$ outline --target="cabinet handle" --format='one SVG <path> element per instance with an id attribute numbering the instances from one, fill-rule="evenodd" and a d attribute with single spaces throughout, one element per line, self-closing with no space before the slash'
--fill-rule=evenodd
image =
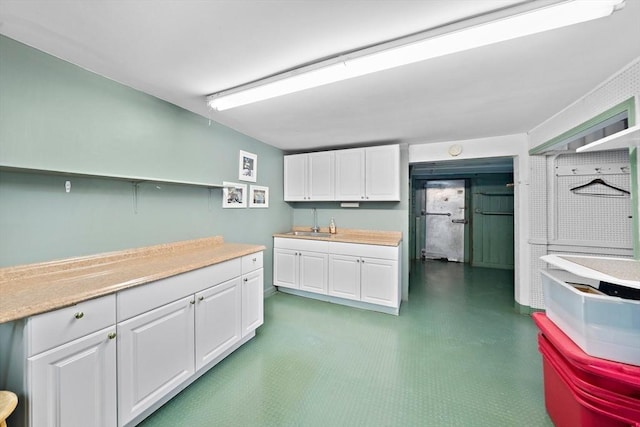
<path id="1" fill-rule="evenodd" d="M 80 319 L 84 317 L 84 314 L 81 310 L 80 312 L 76 312 L 74 315 L 74 316 L 76 319 Z"/>
<path id="2" fill-rule="evenodd" d="M 252 261 L 255 262 L 257 261 L 257 258 L 253 258 Z"/>
<path id="3" fill-rule="evenodd" d="M 244 282 L 248 282 L 248 278 L 244 278 L 244 280 L 243 278 Z"/>
<path id="4" fill-rule="evenodd" d="M 190 303 L 190 304 L 194 305 L 192 304 L 195 304 L 195 300 L 191 300 Z"/>
<path id="5" fill-rule="evenodd" d="M 366 197 L 362 196 L 361 195 L 361 199 L 364 199 Z"/>
<path id="6" fill-rule="evenodd" d="M 115 339 L 117 335 L 116 334 L 115 332 L 110 332 L 108 335 L 108 337 L 110 340 Z"/>
<path id="7" fill-rule="evenodd" d="M 198 299 L 199 301 L 203 301 L 204 299 L 203 295 L 202 297 L 201 295 Z"/>
<path id="8" fill-rule="evenodd" d="M 360 259 L 357 259 L 357 263 L 360 263 Z"/>
<path id="9" fill-rule="evenodd" d="M 364 259 L 363 258 L 362 263 L 365 263 Z"/>

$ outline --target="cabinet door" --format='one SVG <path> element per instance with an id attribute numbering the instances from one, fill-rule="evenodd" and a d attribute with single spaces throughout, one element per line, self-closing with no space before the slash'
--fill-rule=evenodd
<path id="1" fill-rule="evenodd" d="M 117 352 L 118 374 L 118 411 L 119 425 L 124 425 L 171 391 L 194 373 L 194 296 L 189 296 L 118 324 L 118 347 Z"/>
<path id="2" fill-rule="evenodd" d="M 264 283 L 263 276 L 263 269 L 260 269 L 242 276 L 242 335 L 243 337 L 263 324 L 263 305 L 264 301 L 263 292 Z"/>
<path id="3" fill-rule="evenodd" d="M 338 255 L 331 254 L 329 257 L 329 272 L 328 295 L 356 300 L 360 300 L 360 258 L 352 256 Z"/>
<path id="4" fill-rule="evenodd" d="M 30 418 L 32 427 L 46 426 L 51 427 L 84 427 L 89 426 L 104 427 L 117 425 L 116 390 L 116 340 L 108 336 L 115 333 L 115 327 L 110 327 L 27 359 L 30 374 L 29 395 Z"/>
<path id="5" fill-rule="evenodd" d="M 310 200 L 318 201 L 319 200 L 334 200 L 334 190 L 335 172 L 334 174 L 335 158 L 333 151 L 321 152 L 308 154 L 308 195 Z"/>
<path id="6" fill-rule="evenodd" d="M 196 294 L 195 331 L 196 370 L 200 369 L 220 355 L 240 340 L 242 332 L 242 296 L 241 277 L 233 279 Z"/>
<path id="7" fill-rule="evenodd" d="M 365 153 L 364 149 L 349 149 L 345 150 L 337 150 L 335 153 L 335 199 L 341 201 L 359 201 L 364 200 L 365 194 Z"/>
<path id="8" fill-rule="evenodd" d="M 307 154 L 298 154 L 296 155 L 292 155 L 284 156 L 284 201 L 302 201 L 307 200 Z"/>
<path id="9" fill-rule="evenodd" d="M 365 191 L 367 200 L 377 200 L 400 201 L 400 172 L 399 145 L 393 145 L 391 146 L 370 147 L 365 149 L 366 153 L 366 189 Z"/>
<path id="10" fill-rule="evenodd" d="M 298 277 L 299 272 L 298 271 L 299 262 L 298 257 L 298 251 L 286 249 L 280 249 L 276 248 L 274 251 L 274 261 L 273 276 L 274 274 L 273 282 L 274 286 L 279 286 L 298 289 L 299 288 Z"/>
<path id="11" fill-rule="evenodd" d="M 397 261 L 369 258 L 361 258 L 361 300 L 365 302 L 393 307 L 398 307 L 399 299 L 399 289 L 398 266 Z"/>
<path id="12" fill-rule="evenodd" d="M 313 252 L 302 252 L 299 257 L 300 261 L 300 289 L 302 290 L 326 295 L 328 291 L 328 254 L 317 253 Z"/>

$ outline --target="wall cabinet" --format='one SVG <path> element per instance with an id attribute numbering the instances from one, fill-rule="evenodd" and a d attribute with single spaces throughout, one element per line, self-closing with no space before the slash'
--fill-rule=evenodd
<path id="1" fill-rule="evenodd" d="M 383 146 L 341 150 L 335 151 L 336 177 L 336 199 L 343 201 L 400 201 L 400 154 L 398 145 Z"/>
<path id="2" fill-rule="evenodd" d="M 333 152 L 320 152 L 316 153 L 302 154 L 285 156 L 284 161 L 284 197 L 286 201 L 325 201 L 334 199 L 334 156 Z"/>
<path id="3" fill-rule="evenodd" d="M 290 155 L 284 157 L 284 193 L 285 201 L 317 201 L 322 200 L 345 201 L 400 201 L 400 153 L 398 145 L 381 146 L 330 151 L 314 153 Z"/>
<path id="4" fill-rule="evenodd" d="M 10 421 L 10 425 L 37 427 L 99 426 L 108 427 L 135 425 L 235 349 L 254 336 L 256 328 L 263 324 L 263 256 L 259 252 L 181 274 L 68 307 L 17 321 L 0 324 L 0 371 L 8 373 L 1 384 L 26 397 Z"/>
<path id="5" fill-rule="evenodd" d="M 286 292 L 304 291 L 311 295 L 324 295 L 337 298 L 336 302 L 347 300 L 388 307 L 392 310 L 380 310 L 397 314 L 399 309 L 401 292 L 401 285 L 399 267 L 399 247 L 384 246 L 283 238 L 275 237 L 274 242 L 274 284 Z"/>

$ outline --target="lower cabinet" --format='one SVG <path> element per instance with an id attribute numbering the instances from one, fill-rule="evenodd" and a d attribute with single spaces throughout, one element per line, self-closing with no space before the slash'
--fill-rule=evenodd
<path id="1" fill-rule="evenodd" d="M 20 397 L 18 407 L 7 423 L 13 427 L 110 427 L 135 425 L 172 396 L 253 336 L 255 329 L 263 323 L 263 258 L 260 252 L 171 277 L 61 309 L 17 321 L 0 324 L 0 373 L 0 388 L 13 389 Z"/>
<path id="2" fill-rule="evenodd" d="M 28 359 L 28 370 L 30 374 L 29 401 L 31 409 L 30 426 L 84 427 L 89 426 L 104 427 L 117 425 L 116 388 L 116 350 L 115 327 L 110 327 L 58 347 Z"/>
<path id="3" fill-rule="evenodd" d="M 380 310 L 397 314 L 399 310 L 401 296 L 399 266 L 400 252 L 399 247 L 294 239 L 275 237 L 274 242 L 274 285 L 281 287 L 347 300 L 387 307 L 392 310 Z"/>
<path id="4" fill-rule="evenodd" d="M 189 296 L 118 324 L 118 409 L 119 425 L 125 425 L 179 385 L 194 373 L 194 296 Z"/>
<path id="5" fill-rule="evenodd" d="M 242 336 L 242 293 L 241 278 L 239 277 L 196 294 L 195 331 L 195 348 L 196 370 L 200 369 L 219 356 L 240 340 Z"/>

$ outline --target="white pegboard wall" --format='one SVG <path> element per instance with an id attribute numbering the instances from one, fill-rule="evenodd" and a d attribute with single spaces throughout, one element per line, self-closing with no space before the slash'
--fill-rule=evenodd
<path id="1" fill-rule="evenodd" d="M 547 216 L 547 169 L 546 156 L 530 156 L 530 188 L 529 195 L 530 227 L 530 238 L 535 239 L 546 239 L 547 228 L 547 224 L 546 220 Z"/>
<path id="2" fill-rule="evenodd" d="M 547 249 L 546 245 L 531 245 L 531 268 L 530 277 L 529 300 L 529 306 L 538 309 L 542 309 L 545 307 L 544 303 L 543 288 L 541 279 L 540 270 L 547 268 L 547 264 L 539 258 L 547 254 Z"/>
<path id="3" fill-rule="evenodd" d="M 552 241 L 579 242 L 583 245 L 632 249 L 633 245 L 632 238 L 631 199 L 629 194 L 625 194 L 600 184 L 575 191 L 571 189 L 588 183 L 595 179 L 600 179 L 611 185 L 629 192 L 631 185 L 629 172 L 623 174 L 623 168 L 617 168 L 621 170 L 613 173 L 594 173 L 590 175 L 555 175 L 554 180 L 555 188 L 548 195 L 554 199 L 547 201 L 553 208 L 553 231 L 550 236 Z M 607 165 L 629 165 L 628 150 L 588 153 L 591 155 L 573 154 L 561 155 L 555 158 L 555 165 L 569 165 L 576 168 L 586 165 L 599 165 L 594 169 L 608 170 Z"/>
<path id="4" fill-rule="evenodd" d="M 536 127 L 529 132 L 529 148 L 536 147 L 593 118 L 616 105 L 634 96 L 636 97 L 636 107 L 640 94 L 640 58 L 638 58 L 585 96 Z M 640 113 L 636 108 L 636 116 Z"/>

